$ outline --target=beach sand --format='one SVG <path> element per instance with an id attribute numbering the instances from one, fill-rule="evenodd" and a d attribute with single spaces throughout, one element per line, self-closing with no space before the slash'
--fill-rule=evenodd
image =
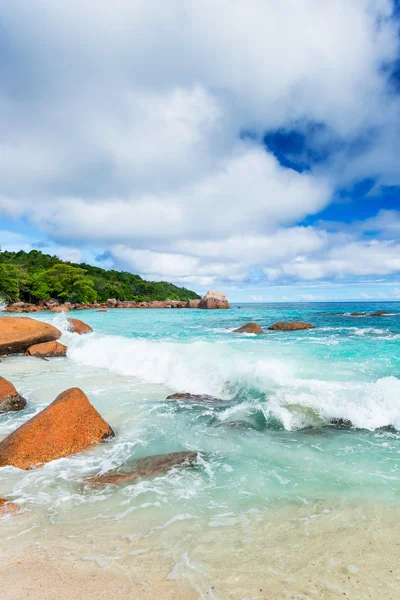
<path id="1" fill-rule="evenodd" d="M 111 598 L 185 600 L 209 598 L 216 600 L 276 600 L 281 599 L 330 600 L 342 598 L 382 600 L 398 600 L 400 585 L 400 542 L 399 509 L 393 506 L 384 508 L 368 505 L 328 505 L 324 502 L 311 505 L 250 511 L 236 515 L 224 514 L 210 521 L 188 519 L 142 534 L 126 534 L 126 525 L 91 523 L 84 524 L 73 534 L 70 527 L 57 527 L 50 536 L 41 534 L 39 542 L 28 534 L 11 538 L 4 550 L 0 566 L 1 600 L 66 600 Z"/>

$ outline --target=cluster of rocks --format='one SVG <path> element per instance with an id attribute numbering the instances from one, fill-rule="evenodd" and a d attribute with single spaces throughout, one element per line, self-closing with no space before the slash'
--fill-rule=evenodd
<path id="1" fill-rule="evenodd" d="M 268 327 L 269 330 L 276 331 L 294 331 L 311 329 L 316 328 L 311 324 L 303 322 L 278 322 Z M 250 322 L 233 331 L 235 333 L 239 333 L 258 334 L 263 333 L 263 329 L 258 323 Z"/>
<path id="2" fill-rule="evenodd" d="M 11 466 L 25 470 L 37 467 L 48 462 L 80 452 L 115 435 L 111 427 L 101 416 L 92 405 L 84 392 L 78 388 L 72 388 L 63 392 L 48 406 L 14 431 L 0 442 L 0 467 Z M 26 355 L 44 358 L 66 355 L 67 347 L 57 341 L 61 335 L 60 331 L 51 325 L 26 317 L 9 317 L 0 319 L 0 355 L 24 353 Z M 92 485 L 111 483 L 116 484 L 134 480 L 138 477 L 155 475 L 177 467 L 192 466 L 197 460 L 197 452 L 176 452 L 169 454 L 149 457 L 137 461 L 134 469 L 123 473 L 112 472 L 87 480 Z M 27 402 L 10 381 L 0 376 L 0 412 L 20 411 L 26 408 Z M 86 334 L 93 330 L 79 319 L 68 319 L 71 332 Z M 20 507 L 14 503 L 0 497 L 0 515 L 19 511 Z"/>
<path id="3" fill-rule="evenodd" d="M 44 310 L 49 310 L 54 313 L 68 312 L 71 310 L 83 310 L 94 309 L 100 312 L 107 312 L 107 309 L 113 308 L 128 309 L 137 309 L 152 308 L 156 309 L 165 308 L 189 308 L 212 309 L 226 309 L 231 308 L 225 295 L 218 291 L 214 290 L 210 290 L 202 299 L 193 299 L 186 301 L 177 301 L 173 300 L 140 302 L 128 301 L 121 301 L 117 299 L 109 299 L 104 303 L 69 303 L 71 302 L 60 303 L 56 300 L 50 300 L 40 301 L 38 305 L 30 303 L 20 302 L 16 302 L 11 304 L 5 308 L 5 312 L 10 313 L 27 313 L 40 312 Z"/>
<path id="4" fill-rule="evenodd" d="M 391 314 L 387 311 L 381 310 L 371 313 L 355 312 L 350 313 L 350 316 L 355 317 L 367 316 L 378 317 L 387 315 Z"/>

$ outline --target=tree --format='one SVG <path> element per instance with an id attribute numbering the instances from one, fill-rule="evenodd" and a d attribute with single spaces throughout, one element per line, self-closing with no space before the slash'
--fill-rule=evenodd
<path id="1" fill-rule="evenodd" d="M 97 294 L 94 288 L 94 284 L 92 279 L 86 275 L 86 270 L 74 267 L 67 264 L 60 263 L 55 265 L 44 273 L 44 280 L 51 295 L 54 295 L 61 300 L 75 302 L 92 303 L 97 298 Z"/>
<path id="2" fill-rule="evenodd" d="M 21 288 L 25 288 L 29 281 L 29 278 L 26 272 L 18 266 L 9 264 L 4 264 L 0 263 L 0 296 L 9 302 L 13 302 L 19 300 L 19 296 Z"/>

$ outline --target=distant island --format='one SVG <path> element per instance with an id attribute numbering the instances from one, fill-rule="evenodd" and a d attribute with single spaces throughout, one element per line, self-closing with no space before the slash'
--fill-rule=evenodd
<path id="1" fill-rule="evenodd" d="M 153 282 L 144 280 L 138 275 L 123 271 L 109 270 L 83 263 L 79 264 L 63 261 L 58 257 L 43 253 L 37 250 L 26 252 L 22 250 L 18 252 L 0 251 L 0 299 L 8 303 L 21 301 L 35 303 L 52 298 L 62 302 L 82 303 L 105 302 L 110 298 L 117 298 L 121 301 L 143 302 L 168 300 L 177 301 L 195 300 L 201 298 L 197 293 L 165 281 Z"/>

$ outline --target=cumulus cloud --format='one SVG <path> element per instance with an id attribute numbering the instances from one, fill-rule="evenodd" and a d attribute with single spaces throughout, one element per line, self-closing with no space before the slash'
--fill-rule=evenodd
<path id="1" fill-rule="evenodd" d="M 337 0 L 328 3 L 317 0 L 172 1 L 163 3 L 153 0 L 93 0 L 58 3 L 51 0 L 6 3 L 2 8 L 3 36 L 0 51 L 0 214 L 28 221 L 68 255 L 78 257 L 76 246 L 104 248 L 115 263 L 153 278 L 159 277 L 205 286 L 218 281 L 246 282 L 263 274 L 271 278 L 317 278 L 365 274 L 360 254 L 368 255 L 370 273 L 393 273 L 396 269 L 394 214 L 381 213 L 363 227 L 386 229 L 387 246 L 374 246 L 362 240 L 362 226 L 348 238 L 333 236 L 320 228 L 298 226 L 311 215 L 315 215 L 330 203 L 338 186 L 369 175 L 377 178 L 377 185 L 400 183 L 397 159 L 400 135 L 393 123 L 399 123 L 400 103 L 390 84 L 391 69 L 399 53 L 398 29 L 391 0 Z M 264 131 L 280 129 L 307 132 L 317 123 L 318 127 L 308 141 L 317 148 L 331 148 L 331 159 L 301 173 L 282 165 L 261 143 Z"/>

